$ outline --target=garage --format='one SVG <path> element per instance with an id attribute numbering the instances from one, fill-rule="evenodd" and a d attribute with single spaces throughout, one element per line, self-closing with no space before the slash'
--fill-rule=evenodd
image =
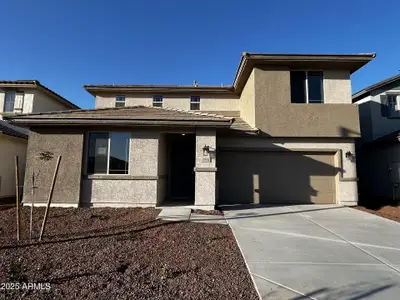
<path id="1" fill-rule="evenodd" d="M 217 179 L 218 183 L 218 204 L 308 204 L 312 203 L 319 204 L 336 203 L 335 178 L 338 171 L 335 167 L 334 152 L 268 151 L 250 151 L 224 150 L 220 149 L 217 161 L 218 167 Z"/>

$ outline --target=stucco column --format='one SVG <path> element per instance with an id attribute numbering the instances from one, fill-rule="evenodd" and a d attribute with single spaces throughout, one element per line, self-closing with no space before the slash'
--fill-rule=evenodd
<path id="1" fill-rule="evenodd" d="M 0 120 L 4 119 L 3 118 L 2 115 L 4 108 L 5 94 L 6 93 L 0 90 Z"/>
<path id="2" fill-rule="evenodd" d="M 356 161 L 350 159 L 346 157 L 346 153 L 349 152 L 355 154 L 355 143 L 349 143 L 342 146 L 341 156 L 342 166 L 343 170 L 341 178 L 339 180 L 339 196 L 340 204 L 350 206 L 357 205 L 358 201 L 357 175 L 356 166 Z"/>
<path id="3" fill-rule="evenodd" d="M 195 205 L 202 209 L 214 209 L 215 203 L 216 189 L 215 191 L 216 183 L 216 131 L 213 129 L 196 129 L 196 162 L 194 172 L 195 170 Z"/>

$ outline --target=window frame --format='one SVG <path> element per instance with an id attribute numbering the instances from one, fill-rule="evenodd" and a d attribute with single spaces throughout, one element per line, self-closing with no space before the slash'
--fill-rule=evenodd
<path id="1" fill-rule="evenodd" d="M 4 113 L 13 113 L 15 110 L 15 103 L 17 92 L 15 91 L 6 91 L 4 95 L 4 99 L 3 110 Z M 13 94 L 13 101 L 12 110 L 6 110 L 7 102 L 7 95 L 11 95 L 9 94 Z"/>
<path id="2" fill-rule="evenodd" d="M 199 96 L 190 96 L 190 108 L 191 112 L 192 110 L 194 111 L 201 110 L 201 97 Z M 192 105 L 198 105 L 198 109 L 192 109 Z M 196 100 L 198 99 L 198 101 L 194 101 Z"/>
<path id="3" fill-rule="evenodd" d="M 153 95 L 153 99 L 152 106 L 155 107 L 163 107 L 163 103 L 164 103 L 163 101 L 164 99 L 162 95 Z M 161 105 L 158 105 L 159 103 Z M 157 105 L 155 105 L 156 103 Z"/>
<path id="4" fill-rule="evenodd" d="M 121 176 L 129 176 L 131 173 L 131 145 L 132 133 L 127 131 L 103 131 L 100 130 L 96 131 L 89 131 L 86 133 L 85 142 L 86 146 L 85 147 L 85 159 L 84 172 L 85 176 L 112 176 L 116 177 Z M 117 132 L 126 133 L 129 135 L 128 150 L 128 170 L 127 174 L 110 174 L 109 171 L 110 162 L 111 142 L 111 135 L 113 132 Z M 108 133 L 107 150 L 107 173 L 96 173 L 90 174 L 88 173 L 89 153 L 89 149 L 90 133 Z"/>
<path id="5" fill-rule="evenodd" d="M 305 101 L 307 102 L 302 103 L 292 102 L 292 94 L 291 97 L 291 104 L 325 104 L 325 95 L 324 82 L 325 78 L 323 70 L 314 69 L 302 70 L 291 69 L 290 72 L 304 72 L 305 74 L 304 85 L 305 85 L 304 89 L 305 95 Z M 309 102 L 309 90 L 308 79 L 309 75 L 307 74 L 310 72 L 319 72 L 322 74 L 321 79 L 321 102 Z M 291 81 L 290 84 L 291 86 Z"/>
<path id="6" fill-rule="evenodd" d="M 126 96 L 124 95 L 116 95 L 115 98 L 115 107 L 126 107 Z M 117 99 L 119 98 L 123 98 L 123 101 Z M 120 104 L 122 103 L 124 105 L 118 106 L 118 104 Z"/>
<path id="7" fill-rule="evenodd" d="M 389 109 L 391 107 L 390 98 L 391 100 L 393 96 L 394 98 L 394 110 L 389 110 L 389 116 L 392 113 L 398 112 L 400 109 L 399 105 L 400 100 L 398 99 L 400 96 L 400 94 L 396 93 L 386 93 L 387 101 L 387 105 Z"/>

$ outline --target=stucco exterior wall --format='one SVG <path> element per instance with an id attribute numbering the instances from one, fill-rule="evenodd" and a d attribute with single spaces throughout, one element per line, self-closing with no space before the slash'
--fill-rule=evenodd
<path id="1" fill-rule="evenodd" d="M 350 139 L 330 139 L 326 138 L 322 139 L 314 138 L 269 138 L 247 137 L 222 137 L 218 137 L 218 147 L 233 148 L 241 149 L 245 148 L 250 149 L 268 149 L 276 151 L 282 150 L 303 151 L 324 151 L 335 153 L 337 154 L 337 164 L 338 172 L 336 178 L 336 184 L 337 190 L 336 195 L 338 204 L 351 205 L 356 205 L 358 200 L 356 164 L 345 157 L 345 153 L 349 151 L 354 154 L 355 150 L 354 140 Z"/>
<path id="2" fill-rule="evenodd" d="M 155 206 L 157 203 L 158 179 L 158 162 L 159 140 L 160 133 L 156 131 L 136 131 L 131 133 L 129 161 L 129 175 L 87 175 L 83 181 L 82 204 L 97 207 L 114 206 L 112 207 Z"/>
<path id="3" fill-rule="evenodd" d="M 324 97 L 325 103 L 338 103 L 351 104 L 352 102 L 351 87 L 350 72 L 346 70 L 325 70 L 323 73 L 324 78 L 323 79 L 323 83 Z"/>
<path id="4" fill-rule="evenodd" d="M 40 90 L 35 90 L 34 93 L 34 98 L 32 112 L 36 112 L 53 111 L 67 110 L 71 109 L 71 108 L 56 100 Z"/>
<path id="5" fill-rule="evenodd" d="M 28 140 L 24 139 L 7 136 L 0 133 L 0 151 L 1 155 L 0 170 L 0 199 L 2 198 L 15 197 L 16 188 L 15 185 L 15 156 L 18 156 L 19 162 L 19 174 L 20 184 L 23 184 L 25 168 L 26 152 Z"/>
<path id="6" fill-rule="evenodd" d="M 239 97 L 233 95 L 229 96 L 223 95 L 200 95 L 200 110 L 205 111 L 222 111 L 226 110 L 231 111 L 235 111 L 239 110 Z M 190 95 L 185 96 L 177 95 L 163 95 L 163 107 L 173 108 L 185 110 L 190 110 Z M 139 95 L 127 94 L 125 101 L 125 105 L 128 106 L 140 105 L 151 106 L 153 105 L 153 95 Z M 115 95 L 98 95 L 96 98 L 96 108 L 115 107 Z"/>
<path id="7" fill-rule="evenodd" d="M 281 137 L 356 137 L 360 136 L 358 109 L 354 104 L 335 104 L 331 103 L 317 104 L 291 104 L 290 77 L 290 71 L 286 69 L 281 69 L 255 68 L 255 126 L 268 136 Z"/>
<path id="8" fill-rule="evenodd" d="M 158 148 L 158 170 L 157 193 L 157 204 L 160 205 L 165 199 L 167 195 L 168 173 L 168 167 L 167 156 L 168 158 L 167 149 L 166 134 L 160 134 Z"/>
<path id="9" fill-rule="evenodd" d="M 240 114 L 241 118 L 247 122 L 250 126 L 254 127 L 255 125 L 255 80 L 254 69 L 250 74 L 249 78 L 246 83 L 241 94 L 240 101 Z"/>
<path id="10" fill-rule="evenodd" d="M 52 205 L 62 204 L 66 206 L 79 206 L 81 183 L 81 173 L 84 135 L 81 130 L 71 130 L 67 133 L 54 128 L 50 129 L 43 128 L 39 129 L 31 128 L 29 138 L 27 151 L 26 166 L 24 185 L 24 193 L 23 204 L 29 204 L 32 199 L 32 176 L 33 170 L 37 175 L 35 196 L 34 203 L 46 204 L 49 193 L 58 155 L 62 156 L 53 195 Z M 54 153 L 54 158 L 50 161 L 45 162 L 39 159 L 39 153 L 42 151 L 50 151 Z"/>
<path id="11" fill-rule="evenodd" d="M 216 131 L 212 129 L 196 129 L 196 152 L 195 175 L 195 205 L 200 208 L 207 209 L 214 209 L 216 201 L 216 180 L 215 172 L 217 171 L 216 166 Z M 203 146 L 209 146 L 210 150 L 209 154 L 204 155 Z"/>

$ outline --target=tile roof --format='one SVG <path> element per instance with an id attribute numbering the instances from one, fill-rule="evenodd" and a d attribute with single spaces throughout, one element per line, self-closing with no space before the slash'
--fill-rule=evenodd
<path id="1" fill-rule="evenodd" d="M 5 121 L 0 120 L 0 133 L 1 133 L 5 135 L 21 138 L 26 139 L 28 138 L 29 130 L 28 130 L 24 128 L 18 127 L 10 124 Z"/>

